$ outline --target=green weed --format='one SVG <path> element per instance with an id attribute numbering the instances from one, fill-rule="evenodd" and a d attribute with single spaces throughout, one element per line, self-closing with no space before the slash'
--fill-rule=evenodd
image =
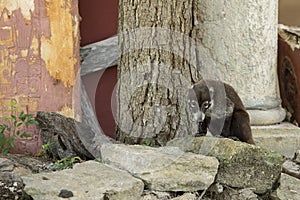
<path id="1" fill-rule="evenodd" d="M 71 158 L 64 158 L 60 160 L 57 160 L 54 164 L 54 169 L 57 170 L 61 170 L 69 168 L 73 168 L 73 165 L 76 163 L 78 163 L 82 161 L 82 160 L 79 156 L 75 156 Z"/>
<path id="2" fill-rule="evenodd" d="M 18 103 L 15 101 L 11 101 L 8 106 L 10 106 L 6 113 L 10 113 L 10 116 L 6 117 L 2 117 L 2 124 L 0 124 L 0 152 L 3 153 L 9 153 L 9 152 L 14 146 L 14 142 L 16 138 L 28 138 L 32 136 L 32 135 L 27 133 L 25 129 L 28 129 L 30 125 L 35 125 L 39 123 L 34 119 L 34 115 L 32 114 L 25 113 L 24 111 L 19 112 L 20 108 L 16 105 Z"/>

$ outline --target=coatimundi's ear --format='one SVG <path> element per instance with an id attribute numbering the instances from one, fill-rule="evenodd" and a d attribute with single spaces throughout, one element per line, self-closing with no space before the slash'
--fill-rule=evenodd
<path id="1" fill-rule="evenodd" d="M 211 86 L 210 88 L 209 86 L 209 92 L 211 100 L 212 100 L 214 96 L 214 91 L 215 93 L 214 89 L 215 88 Z"/>

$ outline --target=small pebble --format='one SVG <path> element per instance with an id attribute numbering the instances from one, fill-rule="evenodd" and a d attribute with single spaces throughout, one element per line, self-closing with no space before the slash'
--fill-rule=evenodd
<path id="1" fill-rule="evenodd" d="M 58 197 L 64 198 L 68 198 L 73 197 L 73 192 L 68 190 L 62 189 L 59 194 Z"/>

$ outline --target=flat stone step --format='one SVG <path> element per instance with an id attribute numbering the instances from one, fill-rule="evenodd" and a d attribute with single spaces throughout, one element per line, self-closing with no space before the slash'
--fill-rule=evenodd
<path id="1" fill-rule="evenodd" d="M 48 173 L 42 173 L 34 174 L 22 177 L 25 187 L 24 189 L 27 194 L 38 200 L 56 200 L 63 199 L 58 196 L 64 191 L 67 191 L 72 194 L 70 199 L 79 200 L 88 200 L 109 199 L 113 200 L 122 199 L 139 200 L 144 188 L 144 185 L 142 181 L 131 176 L 129 173 L 95 161 L 86 161 L 86 162 L 74 165 L 73 169 L 68 169 L 60 171 Z"/>
<path id="2" fill-rule="evenodd" d="M 256 145 L 272 150 L 278 152 L 287 157 L 292 158 L 294 155 L 296 151 L 300 149 L 300 128 L 290 123 L 280 123 L 282 124 L 263 126 L 252 126 L 252 132 Z"/>

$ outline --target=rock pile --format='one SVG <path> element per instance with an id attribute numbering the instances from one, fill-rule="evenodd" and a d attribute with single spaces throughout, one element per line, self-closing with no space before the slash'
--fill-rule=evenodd
<path id="1" fill-rule="evenodd" d="M 1 178 L 8 172 L 13 174 L 19 178 L 10 177 L 17 182 L 5 182 L 3 178 L 0 179 L 0 192 L 14 191 L 14 198 L 10 198 L 12 193 L 6 194 L 7 199 L 22 199 L 25 193 L 28 199 L 62 199 L 66 198 L 75 199 L 129 199 L 148 200 L 171 199 L 175 200 L 186 199 L 192 200 L 201 199 L 252 199 L 300 199 L 300 180 L 285 174 L 281 175 L 281 169 L 284 159 L 280 154 L 268 151 L 259 147 L 223 138 L 203 137 L 199 138 L 179 138 L 169 142 L 168 146 L 158 148 L 136 145 L 112 144 L 106 144 L 101 147 L 102 162 L 92 160 L 77 164 L 73 168 L 59 171 L 47 171 L 31 173 L 23 172 L 18 174 L 15 162 L 5 159 L 0 160 Z M 16 184 L 16 189 L 3 190 Z M 281 184 L 278 189 L 280 180 Z"/>
<path id="2" fill-rule="evenodd" d="M 182 138 L 173 140 L 168 143 L 168 145 L 177 146 L 186 151 L 215 157 L 219 160 L 220 164 L 217 176 L 215 182 L 224 186 L 235 188 L 244 189 L 249 188 L 256 194 L 263 195 L 277 188 L 284 159 L 279 153 L 274 153 L 260 147 L 244 143 L 231 140 L 226 138 L 222 139 L 213 137 L 192 137 L 188 138 Z"/>

